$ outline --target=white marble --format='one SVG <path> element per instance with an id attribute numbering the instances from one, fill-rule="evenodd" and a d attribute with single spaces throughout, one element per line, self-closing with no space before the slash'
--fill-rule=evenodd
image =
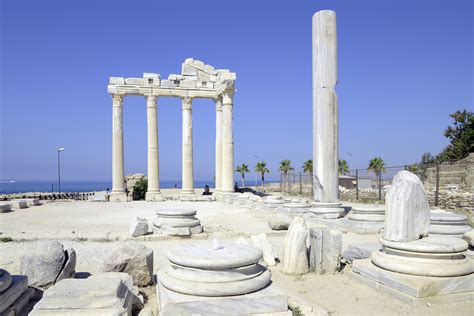
<path id="1" fill-rule="evenodd" d="M 265 233 L 261 233 L 261 234 L 251 236 L 251 239 L 254 246 L 262 251 L 263 255 L 263 259 L 269 266 L 273 266 L 276 265 L 276 259 L 278 259 L 278 255 L 274 246 L 268 239 L 266 234 Z"/>
<path id="2" fill-rule="evenodd" d="M 158 135 L 157 103 L 157 97 L 152 95 L 150 96 L 146 96 L 147 112 L 147 153 L 148 157 L 147 162 L 147 167 L 148 185 L 145 199 L 148 201 L 162 201 L 163 199 L 160 191 L 159 168 L 159 158 Z"/>
<path id="3" fill-rule="evenodd" d="M 28 286 L 28 278 L 23 275 L 12 275 L 11 282 L 8 288 L 4 291 L 0 293 L 0 314 L 3 315 L 3 312 L 13 304 L 14 304 L 17 299 L 27 290 Z"/>
<path id="4" fill-rule="evenodd" d="M 282 265 L 282 271 L 287 274 L 293 274 L 295 275 L 307 273 L 309 269 L 309 264 L 307 254 L 306 242 L 308 237 L 308 230 L 305 221 L 302 217 L 297 216 L 293 220 L 292 224 L 290 226 L 284 241 L 281 259 Z"/>
<path id="5" fill-rule="evenodd" d="M 222 165 L 223 143 L 222 145 L 223 137 L 223 112 L 222 97 L 215 98 L 216 114 L 216 130 L 215 153 L 215 193 L 213 194 L 220 192 L 222 189 L 222 171 L 223 163 Z"/>
<path id="6" fill-rule="evenodd" d="M 0 202 L 0 213 L 6 213 L 11 211 L 12 209 L 12 204 L 9 202 Z"/>
<path id="7" fill-rule="evenodd" d="M 386 196 L 386 211 L 384 239 L 397 242 L 404 242 L 413 241 L 428 236 L 429 223 L 430 219 L 430 210 L 427 196 L 422 183 L 416 175 L 408 171 L 404 170 L 398 173 L 394 178 L 391 186 Z"/>
<path id="8" fill-rule="evenodd" d="M 110 196 L 110 201 L 115 201 L 120 202 L 127 201 L 127 195 L 125 191 L 124 172 L 124 160 L 123 127 L 123 95 L 119 94 L 112 94 L 113 103 L 112 132 L 112 190 Z"/>
<path id="9" fill-rule="evenodd" d="M 130 235 L 133 237 L 137 237 L 145 235 L 149 232 L 149 227 L 148 220 L 145 218 L 139 217 L 137 216 L 132 219 L 132 223 L 130 227 Z"/>
<path id="10" fill-rule="evenodd" d="M 312 36 L 313 40 L 312 45 L 313 50 L 312 65 L 313 81 L 312 79 L 313 93 L 313 176 L 314 198 L 315 202 L 331 203 L 335 203 L 339 202 L 338 182 L 338 153 L 339 149 L 338 128 L 338 103 L 335 88 L 338 80 L 337 73 L 337 47 L 336 14 L 334 11 L 326 10 L 315 13 L 312 19 Z"/>
<path id="11" fill-rule="evenodd" d="M 313 228 L 309 229 L 310 243 L 310 269 L 316 273 L 321 274 L 333 274 L 340 270 L 340 261 L 342 253 L 342 235 L 340 231 L 334 230 L 324 230 Z"/>
<path id="12" fill-rule="evenodd" d="M 462 235 L 473 229 L 468 224 L 467 216 L 461 214 L 457 214 L 446 212 L 436 212 L 430 211 L 430 221 L 429 234 L 443 235 L 452 236 L 462 237 Z"/>
<path id="13" fill-rule="evenodd" d="M 167 235 L 182 236 L 188 236 L 193 234 L 197 234 L 202 232 L 202 227 L 199 219 L 195 216 L 198 211 L 191 209 L 161 209 L 157 211 L 156 210 L 157 218 L 153 223 L 159 233 Z"/>
<path id="14" fill-rule="evenodd" d="M 233 244 L 222 244 L 215 240 L 212 244 L 208 243 L 204 245 L 183 245 L 170 250 L 167 255 L 169 262 L 169 266 L 159 272 L 159 282 L 165 287 L 171 291 L 190 295 L 215 297 L 246 294 L 257 291 L 265 287 L 270 281 L 271 276 L 269 271 L 257 263 L 262 257 L 262 251 L 254 247 L 239 243 Z"/>

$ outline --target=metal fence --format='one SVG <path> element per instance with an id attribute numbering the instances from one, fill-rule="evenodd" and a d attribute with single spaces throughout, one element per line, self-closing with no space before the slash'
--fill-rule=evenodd
<path id="1" fill-rule="evenodd" d="M 462 179 L 463 175 L 458 172 L 468 167 L 458 164 L 434 164 L 422 164 L 384 167 L 384 169 L 381 173 L 377 173 L 372 170 L 366 169 L 358 169 L 350 170 L 346 173 L 339 176 L 340 199 L 348 201 L 383 201 L 385 198 L 385 194 L 395 175 L 402 170 L 408 170 L 416 174 L 424 184 L 428 196 L 434 205 L 438 206 L 439 200 L 440 186 L 448 186 L 452 183 L 458 183 L 461 188 L 464 184 Z M 281 174 L 280 183 L 280 191 L 292 195 L 297 195 L 313 197 L 313 183 L 311 174 L 300 172 L 292 172 L 294 173 Z"/>

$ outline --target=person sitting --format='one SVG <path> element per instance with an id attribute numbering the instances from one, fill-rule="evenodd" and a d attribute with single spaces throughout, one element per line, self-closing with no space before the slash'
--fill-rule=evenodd
<path id="1" fill-rule="evenodd" d="M 207 184 L 204 186 L 204 190 L 203 195 L 211 195 L 210 188 Z"/>

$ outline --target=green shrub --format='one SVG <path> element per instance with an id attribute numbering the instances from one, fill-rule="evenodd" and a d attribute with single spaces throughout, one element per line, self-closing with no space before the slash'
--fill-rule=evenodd
<path id="1" fill-rule="evenodd" d="M 147 180 L 141 180 L 137 181 L 133 188 L 133 196 L 132 194 L 133 200 L 144 200 L 147 190 L 148 185 L 147 184 Z"/>

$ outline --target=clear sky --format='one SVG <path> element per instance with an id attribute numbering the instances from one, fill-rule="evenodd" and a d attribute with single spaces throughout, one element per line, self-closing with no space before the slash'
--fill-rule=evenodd
<path id="1" fill-rule="evenodd" d="M 56 149 L 66 147 L 62 155 L 62 178 L 66 180 L 111 180 L 112 99 L 107 93 L 108 76 L 141 77 L 143 72 L 158 72 L 165 78 L 170 73 L 180 73 L 182 62 L 189 56 L 219 68 L 229 69 L 237 73 L 234 115 L 235 164 L 246 163 L 253 169 L 257 158 L 266 161 L 274 178 L 279 178 L 277 170 L 279 160 L 290 159 L 298 172 L 304 160 L 312 158 L 311 33 L 311 17 L 317 10 L 332 9 L 337 12 L 339 72 L 340 158 L 347 159 L 351 168 L 365 168 L 372 157 L 381 156 L 389 166 L 418 162 L 423 152 L 439 153 L 447 143 L 442 131 L 452 122 L 448 114 L 462 108 L 473 109 L 473 1 L 450 0 L 344 1 L 289 0 L 285 1 L 181 1 L 106 1 L 0 0 L 1 45 L 0 102 L 0 179 L 56 180 Z M 181 107 L 179 99 L 163 98 L 158 100 L 159 115 L 160 172 L 162 181 L 181 179 Z M 195 180 L 210 180 L 214 174 L 215 108 L 211 100 L 198 100 L 193 106 Z M 124 103 L 125 171 L 146 173 L 146 103 L 144 97 L 126 97 Z"/>

